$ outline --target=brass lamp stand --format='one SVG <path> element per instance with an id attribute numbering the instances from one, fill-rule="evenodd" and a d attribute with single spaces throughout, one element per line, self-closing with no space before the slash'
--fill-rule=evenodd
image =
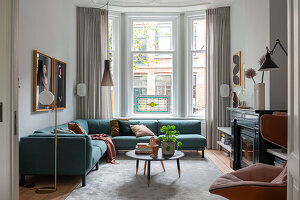
<path id="1" fill-rule="evenodd" d="M 54 105 L 52 104 L 54 100 L 54 95 L 49 91 L 42 91 L 44 92 L 40 93 L 39 98 L 40 103 L 43 104 L 43 107 L 48 107 L 52 108 L 55 112 L 55 150 L 54 148 L 55 153 L 54 160 L 55 158 L 54 166 L 55 164 L 54 177 L 54 186 L 52 187 L 45 187 L 39 188 L 35 191 L 38 193 L 47 192 L 55 192 L 57 189 L 57 105 Z"/>

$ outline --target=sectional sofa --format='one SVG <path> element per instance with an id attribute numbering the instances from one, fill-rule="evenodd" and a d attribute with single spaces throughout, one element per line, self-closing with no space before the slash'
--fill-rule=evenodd
<path id="1" fill-rule="evenodd" d="M 110 135 L 110 120 L 75 120 L 71 122 L 79 123 L 86 133 L 85 135 L 67 134 L 58 134 L 58 151 L 57 158 L 58 160 L 57 171 L 59 175 L 78 175 L 82 176 L 82 186 L 86 186 L 86 175 L 94 168 L 98 169 L 98 162 L 105 153 L 107 149 L 105 142 L 98 140 L 92 140 L 89 135 L 100 133 Z M 21 178 L 20 185 L 24 184 L 25 180 L 25 175 L 52 175 L 54 171 L 54 133 L 53 135 L 54 126 L 35 131 L 34 133 L 20 139 L 20 170 Z M 201 122 L 198 120 L 130 120 L 130 122 L 142 124 L 146 125 L 156 136 L 160 135 L 160 128 L 164 125 L 175 125 L 180 134 L 178 140 L 182 142 L 182 150 L 202 150 L 202 157 L 204 157 L 204 152 L 206 145 L 206 138 L 201 135 Z M 137 143 L 144 142 L 149 142 L 150 136 L 139 137 L 139 138 L 129 133 L 120 132 L 119 136 L 111 137 L 117 150 L 129 150 L 134 149 Z M 68 123 L 60 125 L 57 128 L 68 129 Z"/>

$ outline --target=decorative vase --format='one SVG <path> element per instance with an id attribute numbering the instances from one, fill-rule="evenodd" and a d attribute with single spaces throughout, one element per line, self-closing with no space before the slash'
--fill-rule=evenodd
<path id="1" fill-rule="evenodd" d="M 258 84 L 254 84 L 254 109 L 257 110 L 264 110 L 265 108 L 265 83 L 256 83 Z"/>
<path id="2" fill-rule="evenodd" d="M 162 154 L 167 155 L 173 155 L 175 152 L 175 142 L 163 142 L 161 143 L 162 145 Z"/>
<path id="3" fill-rule="evenodd" d="M 233 108 L 237 108 L 239 104 L 238 102 L 238 98 L 236 92 L 233 92 Z"/>
<path id="4" fill-rule="evenodd" d="M 239 107 L 246 107 L 247 105 L 245 91 L 245 89 L 242 89 L 242 90 L 238 92 L 237 96 L 238 96 L 239 103 Z"/>

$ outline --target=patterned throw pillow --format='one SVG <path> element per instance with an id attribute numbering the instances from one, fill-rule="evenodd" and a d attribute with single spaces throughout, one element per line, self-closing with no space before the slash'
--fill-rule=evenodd
<path id="1" fill-rule="evenodd" d="M 79 124 L 75 123 L 68 123 L 68 129 L 72 130 L 73 131 L 77 134 L 85 134 L 84 130 L 83 129 Z"/>
<path id="2" fill-rule="evenodd" d="M 136 136 L 136 137 L 149 136 L 154 136 L 155 134 L 148 128 L 144 125 L 130 125 L 130 127 L 132 131 Z"/>
<path id="3" fill-rule="evenodd" d="M 118 121 L 120 120 L 125 121 L 129 121 L 129 119 L 114 119 L 110 121 L 111 131 L 111 135 L 112 137 L 119 136 L 119 123 Z"/>

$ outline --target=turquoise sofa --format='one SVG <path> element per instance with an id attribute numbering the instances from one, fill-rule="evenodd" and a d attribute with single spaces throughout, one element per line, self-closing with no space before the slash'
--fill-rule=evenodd
<path id="1" fill-rule="evenodd" d="M 98 162 L 105 153 L 107 149 L 105 142 L 98 140 L 92 140 L 89 135 L 100 133 L 106 134 L 110 136 L 110 120 L 75 120 L 71 122 L 79 123 L 86 133 L 85 135 L 63 134 L 58 134 L 58 152 L 57 156 L 58 162 L 57 171 L 58 175 L 78 175 L 82 176 L 82 186 L 86 186 L 86 176 L 94 167 L 97 171 L 99 169 Z M 25 175 L 52 175 L 54 171 L 54 133 L 53 135 L 54 126 L 35 131 L 33 134 L 20 138 L 20 169 L 21 179 L 20 183 L 22 186 L 25 182 Z M 180 134 L 178 140 L 182 142 L 182 150 L 202 150 L 202 157 L 204 157 L 204 152 L 206 145 L 206 138 L 201 135 L 201 122 L 198 120 L 130 120 L 130 123 L 137 124 L 144 124 L 155 133 L 156 137 L 160 135 L 160 128 L 164 125 L 175 125 Z M 125 124 L 120 124 L 120 135 L 112 138 L 113 141 L 117 150 L 130 150 L 134 149 L 137 143 L 144 142 L 149 142 L 150 136 L 140 137 L 138 138 L 123 128 L 129 123 Z M 68 129 L 68 123 L 60 125 L 57 128 Z"/>

